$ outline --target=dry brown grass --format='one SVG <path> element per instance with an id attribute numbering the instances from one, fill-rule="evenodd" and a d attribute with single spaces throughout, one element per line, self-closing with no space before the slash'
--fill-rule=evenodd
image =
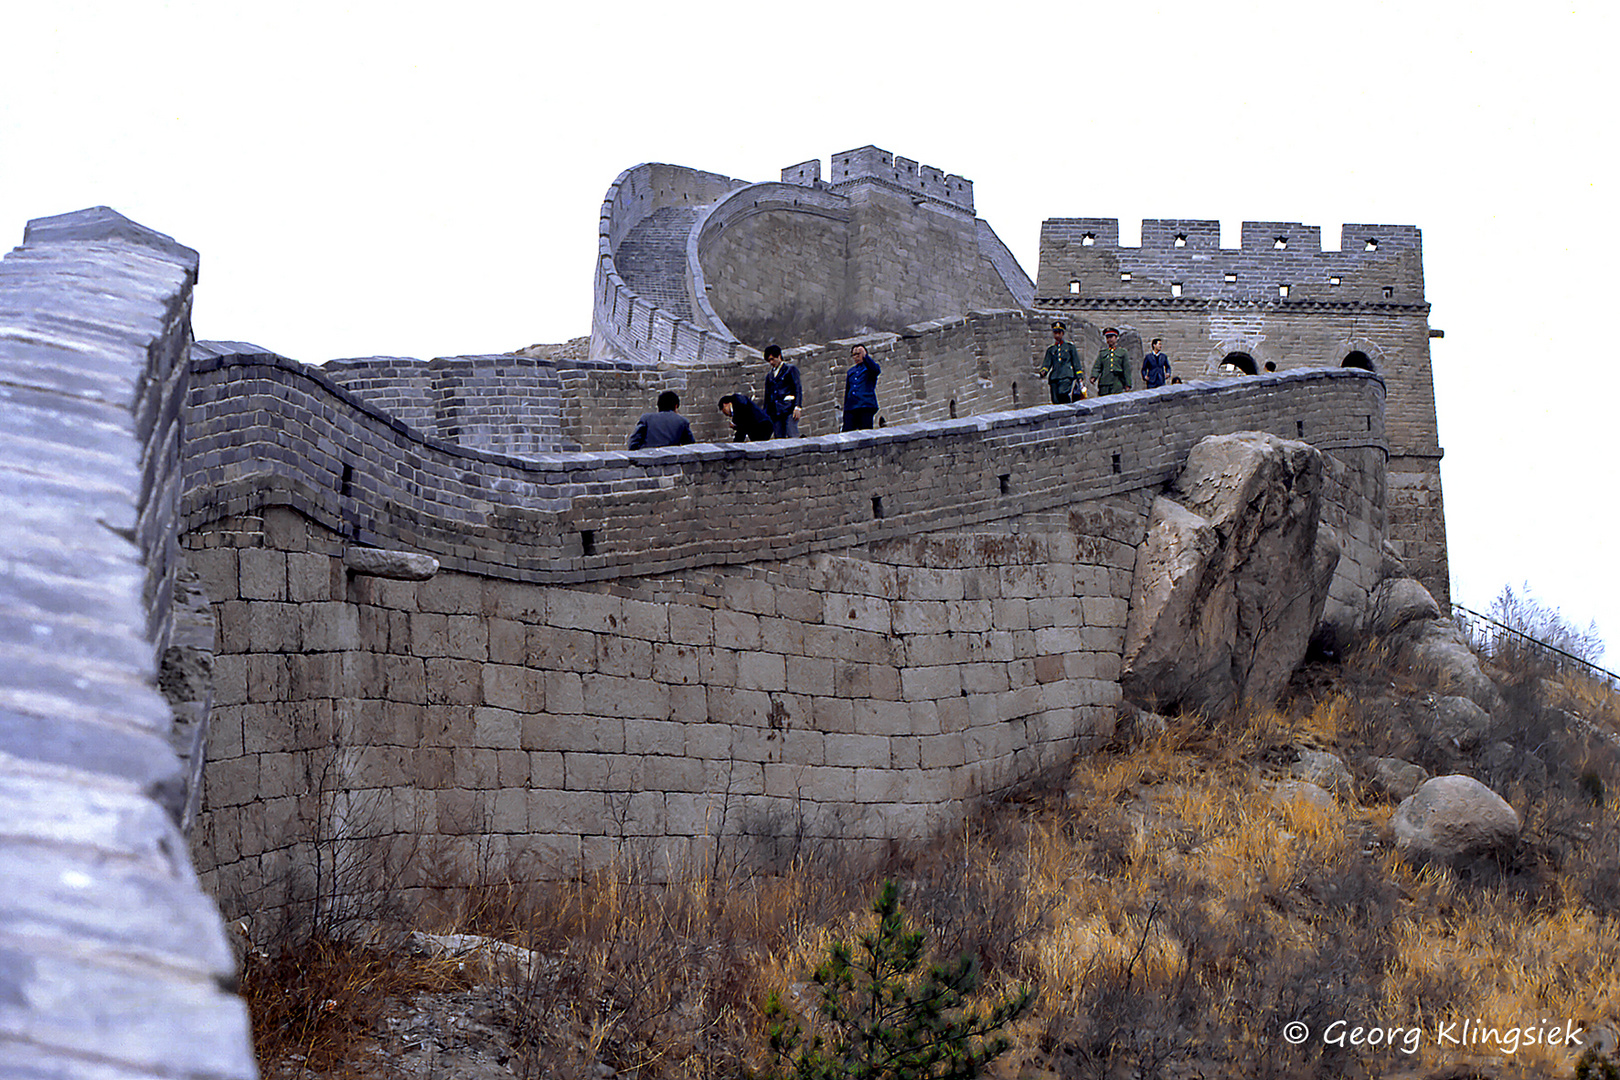
<path id="1" fill-rule="evenodd" d="M 323 935 L 309 935 L 274 956 L 258 951 L 250 952 L 244 964 L 241 991 L 252 1015 L 255 1051 L 266 1077 L 278 1067 L 303 1075 L 338 1077 L 356 1075 L 361 1050 L 370 1044 L 391 1000 L 466 987 L 466 977 L 455 962 L 407 958 L 373 943 L 337 941 Z"/>
<path id="2" fill-rule="evenodd" d="M 634 1077 L 739 1077 L 765 1065 L 761 1007 L 769 990 L 786 987 L 790 1008 L 815 1008 L 807 978 L 832 939 L 851 940 L 883 875 L 903 881 L 905 907 L 942 953 L 978 955 L 992 994 L 1024 981 L 1038 987 L 1036 1006 L 1015 1028 L 1018 1050 L 996 1064 L 999 1074 L 1037 1077 L 1370 1075 L 1453 1066 L 1464 1051 L 1435 1044 L 1438 1025 L 1473 1019 L 1504 1026 L 1572 1021 L 1620 1026 L 1620 797 L 1594 806 L 1570 769 L 1599 773 L 1610 792 L 1620 791 L 1615 754 L 1567 745 L 1573 764 L 1514 797 L 1526 824 L 1522 848 L 1484 867 L 1414 867 L 1394 854 L 1387 839 L 1391 806 L 1278 801 L 1271 784 L 1298 745 L 1346 751 L 1348 740 L 1374 740 L 1382 706 L 1352 689 L 1214 724 L 1184 719 L 1153 740 L 1081 759 L 1059 785 L 1019 803 L 996 806 L 922 852 L 877 868 L 803 861 L 775 875 L 735 869 L 658 886 L 623 867 L 579 882 L 540 888 L 489 887 L 470 893 L 450 929 L 480 933 L 539 951 L 548 963 L 511 986 L 517 1075 L 592 1078 L 598 1061 Z M 332 1052 L 376 1023 L 375 1003 L 412 985 L 385 985 L 360 954 L 333 952 L 248 978 L 263 1055 L 302 1052 L 316 1074 L 341 1075 Z M 1332 1022 L 1424 1028 L 1418 1051 L 1331 1046 L 1319 1035 Z M 1493 1060 L 1532 1075 L 1569 1076 L 1575 1058 L 1562 1048 L 1527 1046 Z M 1314 1037 L 1296 1048 L 1279 1038 L 1289 1020 L 1310 1024 Z M 1596 711 L 1595 692 L 1572 686 L 1569 700 Z"/>

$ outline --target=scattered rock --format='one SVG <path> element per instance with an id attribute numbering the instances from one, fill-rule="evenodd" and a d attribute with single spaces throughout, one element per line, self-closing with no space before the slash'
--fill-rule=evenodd
<path id="1" fill-rule="evenodd" d="M 1518 815 L 1508 803 L 1479 781 L 1465 775 L 1450 775 L 1430 779 L 1399 805 L 1392 819 L 1396 848 L 1409 856 L 1447 860 L 1487 852 L 1513 843 L 1521 827 Z"/>
<path id="2" fill-rule="evenodd" d="M 1341 799 L 1353 798 L 1354 782 L 1352 775 L 1341 759 L 1334 754 L 1318 751 L 1300 750 L 1299 759 L 1292 768 L 1292 776 L 1333 793 Z"/>
<path id="3" fill-rule="evenodd" d="M 1155 499 L 1145 541 L 1138 549 L 1127 628 L 1122 687 L 1127 698 L 1149 709 L 1191 709 L 1216 715 L 1241 701 L 1274 702 L 1302 658 L 1321 615 L 1337 558 L 1332 534 L 1318 544 L 1322 459 L 1314 446 L 1255 432 L 1205 438 L 1194 447 L 1170 495 Z"/>
<path id="4" fill-rule="evenodd" d="M 443 959 L 455 960 L 472 968 L 475 975 L 485 979 L 514 976 L 526 980 L 533 977 L 537 970 L 548 966 L 548 961 L 533 951 L 477 935 L 457 934 L 433 934 L 413 930 L 409 935 L 407 946 L 414 954 Z"/>
<path id="5" fill-rule="evenodd" d="M 1169 719 L 1157 713 L 1137 708 L 1127 703 L 1121 703 L 1116 721 L 1115 735 L 1129 744 L 1141 743 L 1163 735 L 1168 731 L 1170 724 Z"/>
<path id="6" fill-rule="evenodd" d="M 1435 698 L 1429 708 L 1430 737 L 1434 740 L 1448 743 L 1461 751 L 1470 751 L 1479 745 L 1490 732 L 1493 717 L 1474 701 L 1463 696 L 1449 695 Z"/>
<path id="7" fill-rule="evenodd" d="M 1428 772 L 1419 766 L 1396 758 L 1379 757 L 1371 759 L 1369 763 L 1376 786 L 1396 802 L 1404 801 L 1417 791 L 1420 786 L 1430 778 Z"/>
<path id="8" fill-rule="evenodd" d="M 1369 599 L 1368 630 L 1377 636 L 1387 636 L 1414 621 L 1439 619 L 1443 616 L 1437 603 L 1427 589 L 1414 578 L 1401 577 L 1384 579 L 1374 590 Z"/>
<path id="9" fill-rule="evenodd" d="M 1335 806 L 1334 798 L 1328 791 L 1313 783 L 1299 780 L 1291 780 L 1278 783 L 1272 797 L 1277 804 L 1282 805 L 1298 801 L 1304 801 L 1325 810 L 1332 810 Z"/>

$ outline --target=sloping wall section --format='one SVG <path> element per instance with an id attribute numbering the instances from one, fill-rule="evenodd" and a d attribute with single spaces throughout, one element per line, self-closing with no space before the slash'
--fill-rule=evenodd
<path id="1" fill-rule="evenodd" d="M 0 1071 L 9 1076 L 136 1078 L 249 1078 L 256 1075 L 245 1006 L 231 992 L 235 966 L 216 907 L 200 888 L 178 828 L 162 803 L 182 786 L 180 762 L 168 741 L 175 718 L 156 688 L 158 660 L 171 636 L 180 440 L 196 253 L 103 207 L 30 223 L 24 242 L 0 264 L 0 540 L 7 557 L 0 578 L 0 880 Z"/>

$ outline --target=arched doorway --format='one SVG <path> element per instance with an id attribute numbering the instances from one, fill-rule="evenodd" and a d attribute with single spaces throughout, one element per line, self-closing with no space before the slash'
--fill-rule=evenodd
<path id="1" fill-rule="evenodd" d="M 1245 352 L 1230 352 L 1222 359 L 1221 366 L 1223 371 L 1235 370 L 1251 376 L 1258 374 L 1258 368 L 1253 357 Z"/>
<path id="2" fill-rule="evenodd" d="M 1355 350 L 1347 354 L 1342 362 L 1340 367 L 1357 368 L 1369 371 L 1376 371 L 1372 361 L 1366 353 L 1359 350 Z"/>

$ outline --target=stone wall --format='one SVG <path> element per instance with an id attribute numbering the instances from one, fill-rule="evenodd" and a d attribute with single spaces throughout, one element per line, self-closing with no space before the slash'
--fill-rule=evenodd
<path id="1" fill-rule="evenodd" d="M 772 342 L 787 347 L 849 336 L 859 328 L 849 265 L 852 210 L 846 197 L 786 183 L 748 185 L 720 201 L 705 216 L 698 239 L 697 264 L 715 315 L 735 335 L 761 349 Z"/>
<path id="2" fill-rule="evenodd" d="M 246 1008 L 231 992 L 235 966 L 216 907 L 200 888 L 170 809 L 185 780 L 170 741 L 176 718 L 156 688 L 158 659 L 173 635 L 180 436 L 196 253 L 103 207 L 29 223 L 24 243 L 0 264 L 0 490 L 6 571 L 0 578 L 0 871 L 5 883 L 0 935 L 0 1071 L 9 1076 L 244 1078 L 256 1076 Z"/>
<path id="3" fill-rule="evenodd" d="M 540 359 L 509 355 L 442 358 L 428 361 L 391 357 L 333 360 L 313 370 L 380 412 L 424 435 L 476 449 L 528 457 L 562 452 L 621 449 L 640 415 L 653 409 L 659 392 L 676 390 L 699 441 L 730 441 L 733 431 L 714 406 L 722 395 L 741 391 L 762 399 L 767 364 L 748 349 L 735 359 L 698 363 Z M 841 425 L 842 394 L 852 344 L 864 343 L 885 368 L 879 387 L 882 423 L 899 424 L 948 419 L 1042 403 L 1048 392 L 1037 371 L 1047 343 L 1048 314 L 1001 309 L 907 326 L 901 334 L 870 334 L 787 350 L 786 357 L 801 368 L 806 401 L 802 435 L 836 433 Z M 191 356 L 207 364 L 232 356 L 251 362 L 270 361 L 276 355 L 260 347 L 238 342 L 198 342 Z M 1071 318 L 1074 339 L 1084 348 L 1094 328 Z"/>
<path id="4" fill-rule="evenodd" d="M 1151 498 L 1204 434 L 1252 428 L 1316 442 L 1331 458 L 1330 517 L 1346 554 L 1334 602 L 1358 607 L 1382 541 L 1382 382 L 1363 371 L 1316 371 L 814 439 L 523 459 L 499 457 L 419 436 L 351 397 L 318 372 L 280 359 L 224 358 L 196 365 L 183 542 L 217 604 L 220 626 L 214 735 L 196 847 L 209 883 L 234 911 L 262 912 L 295 895 L 357 898 L 373 888 L 423 888 L 489 869 L 547 878 L 634 857 L 656 872 L 714 853 L 769 860 L 824 842 L 870 850 L 947 825 L 969 801 L 1060 760 L 1110 731 L 1132 566 Z M 425 583 L 389 581 L 347 572 L 342 553 L 356 544 L 407 548 L 438 556 L 445 568 Z"/>

